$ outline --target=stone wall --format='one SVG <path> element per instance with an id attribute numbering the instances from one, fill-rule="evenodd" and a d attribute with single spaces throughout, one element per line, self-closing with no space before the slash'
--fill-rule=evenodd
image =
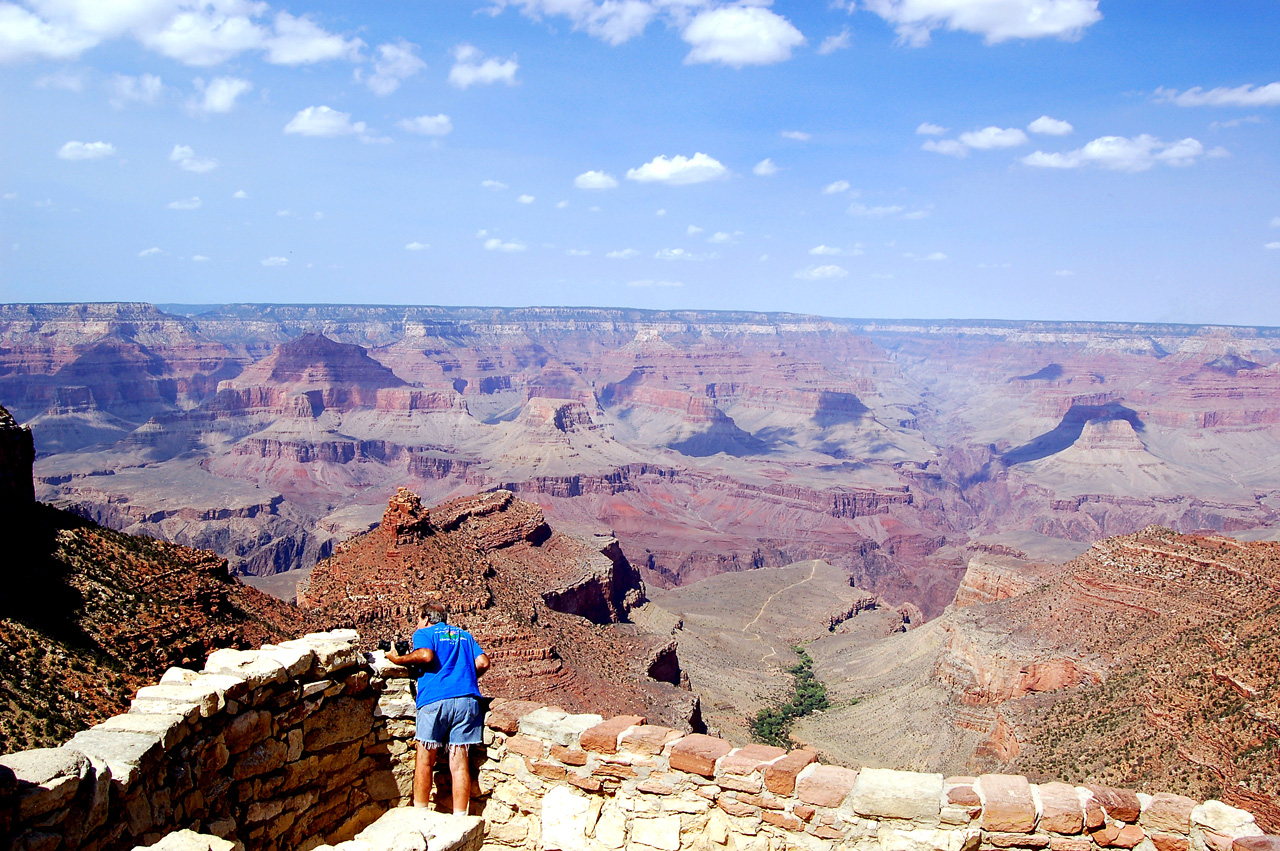
<path id="1" fill-rule="evenodd" d="M 1280 839 L 1263 838 L 1251 815 L 1216 801 L 1060 783 L 1032 784 L 1019 775 L 960 777 L 820 764 L 813 752 L 753 745 L 737 748 L 723 740 L 645 723 L 640 716 L 575 715 L 530 702 L 493 700 L 486 718 L 485 747 L 474 749 L 475 812 L 482 816 L 486 851 L 991 851 L 995 849 L 1048 849 L 1052 851 L 1234 851 L 1280 851 Z M 0 756 L 0 847 L 33 851 L 112 851 L 153 844 L 180 830 L 223 838 L 249 851 L 316 851 L 345 842 L 340 851 L 379 851 L 399 847 L 447 851 L 420 830 L 403 841 L 375 827 L 414 817 L 385 814 L 409 801 L 414 704 L 405 671 L 356 648 L 356 633 L 342 629 L 252 651 L 216 650 L 201 672 L 171 669 L 158 685 L 141 689 L 129 712 L 78 734 L 62 747 Z"/>

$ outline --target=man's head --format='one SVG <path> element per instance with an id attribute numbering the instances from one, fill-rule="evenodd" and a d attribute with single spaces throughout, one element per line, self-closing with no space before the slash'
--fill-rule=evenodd
<path id="1" fill-rule="evenodd" d="M 424 604 L 419 608 L 418 617 L 418 621 L 420 626 L 447 622 L 447 609 L 443 604 L 436 602 L 429 602 Z"/>

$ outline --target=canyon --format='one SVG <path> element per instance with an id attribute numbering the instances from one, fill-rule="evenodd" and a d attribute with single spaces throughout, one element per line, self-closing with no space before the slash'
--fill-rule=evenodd
<path id="1" fill-rule="evenodd" d="M 0 305 L 0 402 L 35 430 L 38 497 L 108 526 L 214 551 L 227 558 L 232 571 L 288 599 L 298 578 L 352 534 L 374 528 L 395 488 L 405 484 L 429 503 L 502 488 L 540 506 L 555 527 L 572 533 L 610 532 L 652 588 L 672 588 L 725 572 L 821 559 L 844 570 L 858 587 L 934 618 L 952 601 L 973 550 L 1017 536 L 1022 550 L 1091 541 L 1157 524 L 1183 532 L 1264 529 L 1276 521 L 1280 362 L 1275 329 L 1089 323 L 885 322 L 774 314 L 609 309 L 234 305 L 161 309 L 145 304 L 30 305 Z"/>

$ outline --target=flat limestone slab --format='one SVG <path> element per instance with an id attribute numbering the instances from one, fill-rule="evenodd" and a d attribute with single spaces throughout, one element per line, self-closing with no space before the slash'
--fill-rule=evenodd
<path id="1" fill-rule="evenodd" d="M 408 847 L 406 840 L 412 842 L 415 834 L 425 839 L 427 851 L 478 851 L 483 841 L 483 819 L 477 816 L 458 816 L 441 813 L 427 808 L 401 807 L 389 811 L 354 838 L 378 850 Z"/>
<path id="2" fill-rule="evenodd" d="M 139 775 L 143 764 L 163 751 L 163 736 L 157 733 L 115 732 L 91 729 L 77 733 L 68 744 L 73 748 L 87 755 L 99 758 L 109 766 L 113 780 L 128 788 Z"/>

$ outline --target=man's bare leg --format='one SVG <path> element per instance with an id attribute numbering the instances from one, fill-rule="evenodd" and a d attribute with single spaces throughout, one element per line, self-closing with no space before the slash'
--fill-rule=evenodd
<path id="1" fill-rule="evenodd" d="M 418 807 L 430 807 L 434 767 L 436 755 L 436 748 L 426 748 L 423 742 L 418 741 L 416 756 L 413 789 L 413 806 Z"/>
<path id="2" fill-rule="evenodd" d="M 471 795 L 471 779 L 469 761 L 469 746 L 463 745 L 458 745 L 449 747 L 449 765 L 452 783 L 453 815 L 468 815 L 469 811 Z"/>

